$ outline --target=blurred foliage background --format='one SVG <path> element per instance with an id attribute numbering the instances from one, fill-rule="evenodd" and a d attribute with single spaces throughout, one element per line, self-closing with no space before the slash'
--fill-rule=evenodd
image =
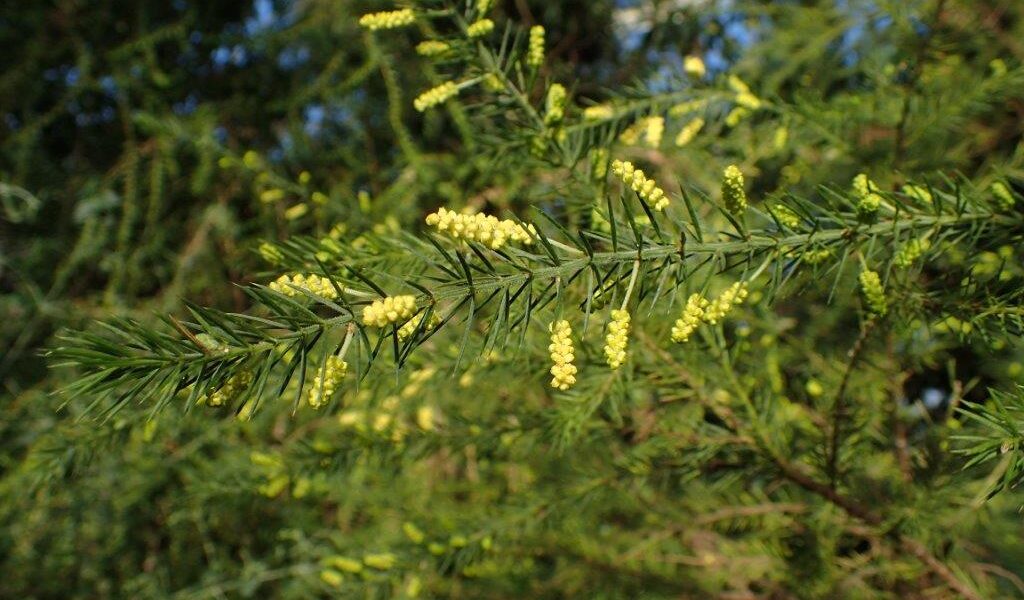
<path id="1" fill-rule="evenodd" d="M 491 211 L 588 206 L 595 191 L 565 174 L 583 167 L 538 159 L 504 112 L 473 96 L 421 114 L 411 107 L 419 92 L 444 80 L 452 66 L 415 56 L 418 40 L 451 34 L 443 23 L 422 22 L 401 35 L 375 35 L 358 26 L 359 15 L 393 6 L 361 0 L 106 1 L 7 2 L 0 14 L 0 356 L 0 596 L 26 598 L 429 597 L 945 597 L 949 593 L 900 551 L 880 550 L 871 533 L 834 527 L 835 514 L 773 485 L 762 469 L 750 476 L 766 483 L 745 488 L 740 453 L 697 468 L 674 462 L 675 435 L 705 418 L 692 404 L 657 417 L 639 407 L 653 390 L 705 386 L 697 358 L 680 365 L 648 346 L 649 368 L 583 413 L 559 414 L 542 380 L 544 365 L 487 356 L 451 374 L 458 352 L 441 341 L 401 373 L 372 378 L 352 402 L 434 428 L 421 406 L 443 415 L 445 436 L 402 436 L 349 428 L 333 416 L 292 414 L 289 402 L 240 417 L 206 411 L 128 411 L 97 421 L 89 410 L 93 400 L 57 394 L 76 372 L 49 369 L 43 355 L 62 330 L 92 328 L 96 319 L 122 315 L 146 323 L 184 311 L 184 301 L 240 312 L 251 306 L 238 284 L 269 281 L 277 273 L 260 255 L 261 244 L 301 234 L 355 244 L 373 262 L 389 262 L 386 237 L 422 229 L 423 217 L 442 205 Z M 566 83 L 580 109 L 601 102 L 640 102 L 678 89 L 685 56 L 700 55 L 712 78 L 737 73 L 769 107 L 737 123 L 714 111 L 703 134 L 687 146 L 633 150 L 666 177 L 713 189 L 725 164 L 738 161 L 752 177 L 751 197 L 845 185 L 861 171 L 893 191 L 907 181 L 986 187 L 995 181 L 1024 181 L 1024 6 L 1012 0 L 742 2 L 729 0 L 569 1 L 503 0 L 493 10 L 498 29 L 544 25 L 549 44 L 541 79 Z M 917 478 L 912 492 L 899 492 L 899 526 L 924 533 L 940 558 L 977 557 L 964 576 L 987 598 L 1024 595 L 1019 493 L 1011 491 L 985 504 L 983 485 L 937 492 L 956 469 L 938 430 L 959 428 L 951 397 L 984 401 L 988 387 L 1012 391 L 1022 379 L 1019 327 L 988 335 L 951 335 L 923 342 L 906 331 L 871 349 L 872 372 L 858 385 L 875 390 L 877 406 L 898 397 L 911 467 L 884 453 L 853 457 L 867 491 L 879 480 Z M 856 294 L 808 276 L 794 280 L 798 293 L 747 314 L 746 359 L 752 383 L 785 380 L 788 436 L 811 436 L 817 385 L 838 386 L 857 324 L 849 314 Z M 967 257 L 941 256 L 922 271 L 933 287 L 948 273 L 985 264 L 1019 290 L 1021 237 L 973 241 Z M 916 296 L 912 281 L 902 293 L 939 316 L 967 320 L 955 298 Z M 322 577 L 327 564 L 345 583 Z M 608 431 L 586 423 L 596 413 Z"/>

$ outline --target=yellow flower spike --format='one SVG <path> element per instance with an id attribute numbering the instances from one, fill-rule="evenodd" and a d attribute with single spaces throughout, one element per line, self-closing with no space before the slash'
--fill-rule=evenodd
<path id="1" fill-rule="evenodd" d="M 601 181 L 606 177 L 607 173 L 609 155 L 607 148 L 600 147 L 590 150 L 590 163 L 592 180 Z"/>
<path id="2" fill-rule="evenodd" d="M 545 30 L 543 26 L 539 25 L 534 25 L 530 30 L 526 64 L 533 68 L 538 68 L 543 64 L 545 52 Z"/>
<path id="3" fill-rule="evenodd" d="M 811 265 L 821 264 L 833 256 L 833 251 L 828 248 L 818 248 L 816 249 L 810 249 L 805 251 L 801 256 L 801 260 L 805 263 Z"/>
<path id="4" fill-rule="evenodd" d="M 510 219 L 500 220 L 493 216 L 482 214 L 467 215 L 441 208 L 436 212 L 427 216 L 426 224 L 455 239 L 464 239 L 478 242 L 496 250 L 501 248 L 509 241 L 517 242 L 526 245 L 532 244 L 536 233 L 535 228 L 531 225 L 524 226 Z"/>
<path id="5" fill-rule="evenodd" d="M 360 26 L 372 31 L 398 28 L 410 25 L 415 21 L 415 14 L 412 9 L 400 9 L 400 10 L 376 12 L 363 15 L 359 21 Z"/>
<path id="6" fill-rule="evenodd" d="M 286 220 L 295 220 L 307 214 L 309 210 L 309 205 L 305 203 L 301 203 L 287 209 L 284 214 Z"/>
<path id="7" fill-rule="evenodd" d="M 340 588 L 344 582 L 344 576 L 340 573 L 332 569 L 323 569 L 319 575 L 320 579 L 326 584 L 334 588 Z"/>
<path id="8" fill-rule="evenodd" d="M 327 363 L 322 373 L 318 371 L 308 392 L 307 402 L 313 409 L 319 409 L 326 405 L 337 389 L 347 372 L 348 365 L 341 357 L 333 355 L 327 358 Z"/>
<path id="9" fill-rule="evenodd" d="M 476 5 L 477 14 L 485 14 L 490 11 L 490 9 L 493 3 L 493 0 L 477 0 Z"/>
<path id="10" fill-rule="evenodd" d="M 435 429 L 436 413 L 435 409 L 430 406 L 422 406 L 417 409 L 415 418 L 417 426 L 424 431 L 431 431 Z"/>
<path id="11" fill-rule="evenodd" d="M 735 100 L 740 107 L 750 110 L 756 110 L 761 107 L 762 103 L 760 99 L 755 96 L 744 82 L 735 75 L 730 75 L 728 79 L 728 85 L 736 93 Z"/>
<path id="12" fill-rule="evenodd" d="M 735 127 L 745 118 L 750 115 L 750 110 L 741 106 L 733 109 L 728 113 L 725 119 L 726 126 Z"/>
<path id="13" fill-rule="evenodd" d="M 252 150 L 248 150 L 243 155 L 242 161 L 245 167 L 254 170 L 260 168 L 262 165 L 262 159 L 258 153 Z"/>
<path id="14" fill-rule="evenodd" d="M 414 524 L 410 522 L 405 522 L 402 526 L 403 531 L 408 539 L 415 544 L 419 544 L 423 542 L 425 538 L 425 534 Z"/>
<path id="15" fill-rule="evenodd" d="M 770 211 L 781 225 L 790 229 L 798 229 L 801 223 L 801 218 L 794 211 L 783 204 L 779 203 L 775 203 L 770 207 Z"/>
<path id="16" fill-rule="evenodd" d="M 729 213 L 738 218 L 747 210 L 747 200 L 744 188 L 744 178 L 742 173 L 736 165 L 729 165 L 723 172 L 722 182 L 721 186 L 723 201 Z"/>
<path id="17" fill-rule="evenodd" d="M 671 339 L 677 343 L 684 343 L 688 341 L 690 336 L 699 326 L 703 319 L 705 311 L 710 302 L 700 294 L 695 293 L 690 295 L 684 308 L 682 315 L 676 321 L 671 332 Z"/>
<path id="18" fill-rule="evenodd" d="M 283 189 L 269 189 L 264 191 L 260 195 L 260 201 L 267 204 L 275 203 L 283 199 L 286 195 Z"/>
<path id="19" fill-rule="evenodd" d="M 660 116 L 652 116 L 644 120 L 644 140 L 646 145 L 651 148 L 658 148 L 661 144 L 664 132 L 665 124 L 664 118 Z"/>
<path id="20" fill-rule="evenodd" d="M 697 117 L 693 119 L 684 126 L 676 137 L 674 142 L 677 147 L 681 147 L 685 146 L 691 142 L 705 125 L 705 119 Z"/>
<path id="21" fill-rule="evenodd" d="M 617 369 L 625 362 L 631 318 L 628 311 L 620 309 L 611 310 L 611 320 L 608 325 L 608 331 L 604 348 L 604 352 L 608 366 L 612 369 Z"/>
<path id="22" fill-rule="evenodd" d="M 448 43 L 442 41 L 432 40 L 428 40 L 420 43 L 416 46 L 416 51 L 420 56 L 431 57 L 435 57 L 443 54 L 449 51 L 451 47 Z"/>
<path id="23" fill-rule="evenodd" d="M 415 295 L 401 295 L 399 296 L 391 296 L 376 300 L 370 305 L 363 309 L 363 321 L 366 326 L 384 327 L 393 323 L 404 322 L 414 315 L 416 304 Z"/>
<path id="24" fill-rule="evenodd" d="M 400 327 L 398 332 L 399 340 L 405 340 L 410 336 L 420 327 L 420 323 L 422 319 L 423 313 L 419 313 Z M 441 323 L 441 317 L 435 312 L 433 312 L 429 321 L 423 325 L 423 331 L 429 331 Z"/>
<path id="25" fill-rule="evenodd" d="M 262 258 L 271 265 L 276 265 L 283 261 L 283 253 L 277 247 L 270 243 L 265 242 L 260 245 L 258 250 Z"/>
<path id="26" fill-rule="evenodd" d="M 992 184 L 991 191 L 998 207 L 1004 211 L 1008 211 L 1012 210 L 1016 202 L 1016 200 L 1007 184 L 1001 181 L 999 181 Z"/>
<path id="27" fill-rule="evenodd" d="M 874 217 L 882 203 L 882 198 L 874 191 L 878 189 L 876 184 L 869 179 L 866 174 L 862 173 L 854 177 L 852 184 L 855 197 L 857 198 L 856 211 L 862 220 L 870 219 Z"/>
<path id="28" fill-rule="evenodd" d="M 589 121 L 611 119 L 614 115 L 614 110 L 610 105 L 596 105 L 584 108 L 582 112 L 583 119 Z"/>
<path id="29" fill-rule="evenodd" d="M 789 137 L 789 131 L 787 127 L 784 126 L 777 128 L 773 135 L 773 146 L 775 150 L 780 151 L 786 147 Z"/>
<path id="30" fill-rule="evenodd" d="M 668 114 L 672 117 L 681 117 L 702 110 L 706 106 L 707 102 L 706 100 L 691 100 L 674 105 L 674 106 L 669 109 Z"/>
<path id="31" fill-rule="evenodd" d="M 934 200 L 932 194 L 925 188 L 921 186 L 911 185 L 910 184 L 902 186 L 903 193 L 922 202 L 929 204 L 933 204 Z"/>
<path id="32" fill-rule="evenodd" d="M 927 239 L 922 238 L 909 241 L 900 248 L 894 257 L 893 264 L 896 268 L 907 268 L 914 264 L 930 247 L 930 243 Z"/>
<path id="33" fill-rule="evenodd" d="M 870 312 L 880 316 L 885 315 L 888 309 L 887 305 L 887 301 L 883 285 L 877 272 L 870 270 L 863 270 L 859 276 L 860 288 L 866 305 Z"/>
<path id="34" fill-rule="evenodd" d="M 380 570 L 388 570 L 394 567 L 397 559 L 394 554 L 388 553 L 381 553 L 379 554 L 371 554 L 364 556 L 363 562 L 369 567 Z"/>
<path id="35" fill-rule="evenodd" d="M 358 560 L 342 556 L 330 556 L 321 561 L 324 566 L 330 567 L 346 573 L 357 574 L 363 571 L 363 564 Z"/>
<path id="36" fill-rule="evenodd" d="M 417 111 L 421 112 L 444 103 L 458 95 L 459 91 L 459 86 L 453 82 L 449 81 L 421 93 L 414 101 L 414 107 Z"/>
<path id="37" fill-rule="evenodd" d="M 612 173 L 617 176 L 656 210 L 662 211 L 671 203 L 662 189 L 658 187 L 654 181 L 647 178 L 642 170 L 636 169 L 633 164 L 627 161 L 615 160 L 611 162 Z"/>
<path id="38" fill-rule="evenodd" d="M 313 274 L 306 275 L 300 274 L 286 274 L 281 276 L 276 280 L 268 285 L 271 290 L 290 297 L 298 297 L 302 296 L 301 290 L 305 290 L 313 294 L 326 299 L 332 300 L 338 297 L 337 291 L 328 278 Z"/>
<path id="39" fill-rule="evenodd" d="M 485 36 L 492 32 L 495 26 L 494 22 L 488 18 L 482 18 L 468 25 L 466 31 L 467 36 L 471 38 L 477 38 Z"/>
<path id="40" fill-rule="evenodd" d="M 212 407 L 219 407 L 227 404 L 233 401 L 249 387 L 253 380 L 253 373 L 247 369 L 232 376 L 219 388 L 207 397 L 205 399 L 205 404 Z M 204 400 L 200 397 L 200 403 Z"/>
<path id="41" fill-rule="evenodd" d="M 561 122 L 564 117 L 567 95 L 567 91 L 565 87 L 558 83 L 554 83 L 549 87 L 546 99 L 546 104 L 544 121 L 546 125 L 555 125 Z"/>
<path id="42" fill-rule="evenodd" d="M 706 73 L 706 67 L 704 62 L 701 57 L 695 55 L 685 56 L 684 63 L 684 71 L 688 74 L 696 78 L 703 78 Z"/>
<path id="43" fill-rule="evenodd" d="M 574 348 L 571 337 L 571 328 L 568 320 L 559 320 L 551 325 L 551 342 L 548 348 L 553 365 L 550 370 L 552 377 L 551 386 L 562 391 L 569 390 L 576 382 L 577 367 L 573 364 L 574 358 Z"/>
<path id="44" fill-rule="evenodd" d="M 736 282 L 720 294 L 714 301 L 710 303 L 705 312 L 703 317 L 706 322 L 713 325 L 724 319 L 731 311 L 736 306 L 742 304 L 748 295 L 747 282 Z"/>

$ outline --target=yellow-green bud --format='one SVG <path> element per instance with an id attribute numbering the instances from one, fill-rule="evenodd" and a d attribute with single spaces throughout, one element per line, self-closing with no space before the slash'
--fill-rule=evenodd
<path id="1" fill-rule="evenodd" d="M 449 81 L 441 84 L 422 93 L 414 100 L 414 107 L 418 112 L 423 112 L 430 108 L 444 103 L 458 95 L 459 91 L 459 86 L 453 82 Z"/>
<path id="2" fill-rule="evenodd" d="M 415 295 L 401 295 L 399 296 L 391 296 L 376 300 L 363 310 L 363 323 L 368 326 L 383 327 L 393 323 L 403 323 L 415 313 L 416 302 Z"/>
<path id="3" fill-rule="evenodd" d="M 1006 183 L 1000 181 L 992 184 L 991 189 L 992 193 L 997 205 L 1001 210 L 1006 211 L 1012 210 L 1016 202 L 1016 201 L 1009 187 Z"/>
<path id="4" fill-rule="evenodd" d="M 898 268 L 907 268 L 917 261 L 921 256 L 925 252 L 930 248 L 930 242 L 926 239 L 922 238 L 910 240 L 901 247 L 894 257 L 893 261 L 893 265 Z"/>
<path id="5" fill-rule="evenodd" d="M 685 56 L 684 63 L 684 71 L 688 74 L 696 78 L 703 78 L 706 73 L 706 67 L 704 62 L 701 57 L 694 55 Z"/>
<path id="6" fill-rule="evenodd" d="M 435 40 L 428 40 L 419 43 L 416 47 L 416 51 L 419 55 L 427 57 L 435 57 L 444 54 L 450 50 L 450 45 L 446 42 Z"/>
<path id="7" fill-rule="evenodd" d="M 613 160 L 611 166 L 613 174 L 618 177 L 650 205 L 654 210 L 663 211 L 670 203 L 669 199 L 661 188 L 657 186 L 653 179 L 648 179 L 642 170 L 636 169 L 630 161 Z"/>
<path id="8" fill-rule="evenodd" d="M 545 119 L 545 124 L 550 126 L 560 123 L 564 117 L 565 108 L 567 96 L 567 91 L 565 87 L 558 83 L 553 83 L 549 88 L 546 98 Z"/>
<path id="9" fill-rule="evenodd" d="M 682 315 L 676 321 L 671 332 L 671 339 L 677 343 L 684 343 L 688 341 L 690 336 L 699 326 L 703 319 L 705 311 L 709 304 L 708 300 L 704 298 L 701 294 L 695 293 L 690 295 L 684 308 Z"/>
<path id="10" fill-rule="evenodd" d="M 437 212 L 426 216 L 426 224 L 455 239 L 463 239 L 477 242 L 496 250 L 500 248 L 510 241 L 531 245 L 536 234 L 535 228 L 531 225 L 524 226 L 511 219 L 500 220 L 496 217 L 480 213 L 474 214 L 460 214 L 442 207 Z"/>
<path id="11" fill-rule="evenodd" d="M 793 210 L 781 203 L 775 203 L 770 208 L 771 212 L 781 225 L 790 229 L 798 229 L 801 224 L 801 218 Z"/>
<path id="12" fill-rule="evenodd" d="M 388 570 L 394 567 L 396 560 L 395 554 L 387 553 L 382 553 L 380 554 L 371 554 L 364 556 L 364 563 L 369 567 L 380 570 Z"/>
<path id="13" fill-rule="evenodd" d="M 631 317 L 627 310 L 612 310 L 604 349 L 606 361 L 611 369 L 618 369 L 625 360 Z"/>
<path id="14" fill-rule="evenodd" d="M 537 68 L 543 64 L 545 51 L 545 28 L 539 24 L 530 28 L 527 56 L 527 65 L 533 68 Z"/>
<path id="15" fill-rule="evenodd" d="M 363 15 L 360 19 L 359 24 L 363 27 L 372 31 L 376 30 L 391 29 L 402 27 L 412 24 L 415 20 L 415 14 L 412 9 L 402 9 L 398 10 L 377 12 Z"/>
<path id="16" fill-rule="evenodd" d="M 720 294 L 718 298 L 711 302 L 706 309 L 703 316 L 704 320 L 712 325 L 717 323 L 726 317 L 731 311 L 734 306 L 742 304 L 748 295 L 748 291 L 746 282 L 736 282 Z"/>
<path id="17" fill-rule="evenodd" d="M 570 325 L 567 320 L 559 320 L 551 325 L 551 338 L 548 350 L 553 364 L 549 371 L 552 376 L 551 386 L 562 391 L 569 390 L 576 382 L 577 367 L 573 364 L 575 358 Z"/>
<path id="18" fill-rule="evenodd" d="M 864 301 L 869 311 L 877 315 L 885 315 L 888 309 L 887 305 L 887 301 L 883 285 L 877 272 L 869 270 L 865 270 L 860 273 L 859 279 L 861 291 Z"/>
<path id="19" fill-rule="evenodd" d="M 468 25 L 466 32 L 468 37 L 473 38 L 477 38 L 485 36 L 492 32 L 496 24 L 491 19 L 487 18 L 482 18 Z"/>
<path id="20" fill-rule="evenodd" d="M 744 178 L 742 173 L 736 165 L 731 165 L 726 167 L 723 173 L 721 188 L 723 201 L 728 212 L 736 217 L 740 217 L 745 211 L 747 207 L 747 200 L 744 188 Z"/>
<path id="21" fill-rule="evenodd" d="M 333 355 L 327 358 L 327 362 L 322 372 L 318 371 L 308 392 L 307 401 L 312 408 L 319 409 L 326 405 L 337 389 L 346 374 L 348 365 L 341 357 Z"/>
<path id="22" fill-rule="evenodd" d="M 676 137 L 674 142 L 677 147 L 681 147 L 685 146 L 691 142 L 705 125 L 705 119 L 697 117 L 693 119 L 685 125 L 682 128 Z"/>

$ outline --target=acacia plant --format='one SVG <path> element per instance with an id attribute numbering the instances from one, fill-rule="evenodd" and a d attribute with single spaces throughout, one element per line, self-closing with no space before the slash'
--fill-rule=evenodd
<path id="1" fill-rule="evenodd" d="M 388 209 L 413 218 L 369 224 L 320 222 L 252 242 L 265 270 L 243 286 L 242 310 L 191 305 L 161 320 L 116 317 L 62 334 L 47 352 L 54 365 L 74 370 L 61 399 L 88 405 L 82 429 L 117 422 L 187 421 L 199 431 L 262 418 L 287 432 L 251 450 L 246 490 L 281 503 L 307 503 L 335 516 L 306 520 L 267 569 L 235 575 L 244 586 L 280 594 L 597 597 L 990 597 L 1022 593 L 1016 487 L 1024 477 L 1024 389 L 1020 388 L 1024 241 L 1020 112 L 1024 72 L 1012 25 L 999 25 L 1007 40 L 993 40 L 978 24 L 1024 17 L 1011 1 L 976 13 L 972 2 L 729 3 L 713 11 L 654 1 L 619 17 L 652 24 L 623 80 L 571 68 L 556 32 L 486 1 L 420 2 L 354 15 L 379 63 L 415 61 L 415 69 L 385 70 L 395 147 L 394 190 L 437 172 L 430 145 L 480 169 L 476 192 L 449 202 L 423 188 L 410 207 Z M 255 152 L 223 158 L 221 168 L 259 170 L 267 165 Z M 332 198 L 312 196 L 292 214 L 331 206 Z M 195 594 L 232 592 L 232 584 L 206 582 Z M 260 199 L 273 205 L 288 189 L 267 185 Z M 206 489 L 206 510 L 216 511 L 220 490 Z M 365 208 L 379 201 L 366 192 L 353 198 Z"/>

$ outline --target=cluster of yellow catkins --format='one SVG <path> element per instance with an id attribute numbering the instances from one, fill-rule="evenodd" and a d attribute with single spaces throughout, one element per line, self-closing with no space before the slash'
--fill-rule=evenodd
<path id="1" fill-rule="evenodd" d="M 567 95 L 567 91 L 565 87 L 558 83 L 554 83 L 549 87 L 546 99 L 545 113 L 544 120 L 546 125 L 556 125 L 564 118 Z"/>
<path id="2" fill-rule="evenodd" d="M 656 148 L 660 146 L 664 132 L 665 122 L 664 118 L 660 116 L 651 116 L 640 119 L 621 133 L 619 139 L 623 144 L 630 145 L 637 145 L 642 139 L 645 145 L 651 148 Z"/>
<path id="3" fill-rule="evenodd" d="M 611 369 L 618 369 L 626 359 L 626 350 L 630 325 L 630 315 L 628 311 L 621 309 L 611 310 L 611 321 L 609 322 L 604 351 L 607 363 Z"/>
<path id="4" fill-rule="evenodd" d="M 536 231 L 532 225 L 524 226 L 510 219 L 501 220 L 493 216 L 480 213 L 474 214 L 463 214 L 441 208 L 437 212 L 427 215 L 426 224 L 456 239 L 462 239 L 476 241 L 493 249 L 499 249 L 510 241 L 518 242 L 528 245 L 532 244 Z"/>
<path id="5" fill-rule="evenodd" d="M 781 203 L 776 203 L 770 207 L 771 214 L 773 214 L 780 224 L 790 229 L 798 229 L 801 224 L 801 220 L 800 216 L 788 207 Z"/>
<path id="6" fill-rule="evenodd" d="M 409 320 L 399 328 L 398 333 L 399 340 L 404 340 L 411 336 L 420 326 L 423 316 L 423 312 L 421 312 Z M 441 321 L 441 317 L 437 312 L 433 312 L 429 320 L 423 324 L 423 331 L 427 331 L 436 327 Z"/>
<path id="7" fill-rule="evenodd" d="M 706 309 L 703 317 L 706 322 L 713 325 L 717 323 L 730 313 L 733 307 L 742 303 L 748 295 L 748 291 L 746 282 L 736 282 L 720 294 L 718 298 L 711 302 Z"/>
<path id="8" fill-rule="evenodd" d="M 415 313 L 416 301 L 414 295 L 398 295 L 376 300 L 363 310 L 363 323 L 368 326 L 384 327 L 389 324 L 407 321 Z"/>
<path id="9" fill-rule="evenodd" d="M 313 274 L 308 275 L 298 274 L 289 275 L 285 273 L 267 286 L 272 290 L 290 297 L 302 296 L 301 290 L 306 290 L 315 295 L 328 299 L 337 299 L 337 291 L 328 278 Z"/>
<path id="10" fill-rule="evenodd" d="M 706 67 L 704 61 L 698 56 L 690 55 L 685 57 L 684 62 L 684 71 L 696 78 L 703 78 L 706 73 Z"/>
<path id="11" fill-rule="evenodd" d="M 434 57 L 445 53 L 451 48 L 449 44 L 445 42 L 436 40 L 428 40 L 419 43 L 416 47 L 417 54 L 428 57 Z"/>
<path id="12" fill-rule="evenodd" d="M 882 282 L 878 273 L 871 270 L 863 270 L 859 276 L 859 282 L 861 287 L 861 291 L 866 305 L 870 312 L 880 316 L 884 316 L 888 309 L 887 300 Z"/>
<path id="13" fill-rule="evenodd" d="M 726 289 L 714 301 L 709 301 L 700 294 L 696 293 L 690 295 L 679 319 L 677 319 L 671 331 L 671 339 L 677 343 L 686 343 L 695 330 L 704 322 L 711 324 L 716 324 L 727 316 L 734 306 L 741 304 L 748 295 L 747 282 L 736 282 Z"/>
<path id="14" fill-rule="evenodd" d="M 573 364 L 574 358 L 574 349 L 571 337 L 571 328 L 568 320 L 559 320 L 551 325 L 551 342 L 548 348 L 553 365 L 550 370 L 552 377 L 551 386 L 563 391 L 567 390 L 576 383 L 577 367 Z"/>
<path id="15" fill-rule="evenodd" d="M 318 409 L 326 405 L 335 392 L 347 372 L 348 365 L 341 357 L 333 355 L 327 358 L 326 364 L 322 371 L 317 373 L 308 392 L 307 401 L 312 408 Z"/>
<path id="16" fill-rule="evenodd" d="M 412 9 L 400 9 L 400 10 L 376 12 L 363 15 L 360 19 L 359 24 L 363 27 L 372 31 L 376 30 L 391 29 L 402 27 L 412 24 L 415 20 L 415 14 Z"/>
<path id="17" fill-rule="evenodd" d="M 491 19 L 485 18 L 476 21 L 468 25 L 466 32 L 469 38 L 474 38 L 482 37 L 493 31 L 495 24 Z"/>
<path id="18" fill-rule="evenodd" d="M 603 120 L 612 118 L 615 113 L 614 109 L 611 106 L 604 104 L 587 107 L 583 109 L 583 118 L 586 120 Z"/>
<path id="19" fill-rule="evenodd" d="M 540 25 L 536 25 L 530 28 L 526 63 L 532 68 L 536 68 L 543 64 L 545 51 L 545 28 Z"/>
<path id="20" fill-rule="evenodd" d="M 705 311 L 709 303 L 701 294 L 695 293 L 690 295 L 684 308 L 682 315 L 676 321 L 671 331 L 671 338 L 674 342 L 681 343 L 687 342 L 690 336 L 702 322 Z"/>
<path id="21" fill-rule="evenodd" d="M 222 406 L 232 401 L 240 394 L 246 390 L 253 380 L 253 373 L 248 370 L 244 370 L 232 376 L 219 388 L 206 398 L 206 405 L 216 407 Z"/>
<path id="22" fill-rule="evenodd" d="M 721 186 L 723 201 L 728 212 L 734 216 L 738 217 L 743 214 L 747 207 L 747 200 L 744 188 L 744 178 L 742 173 L 736 165 L 730 165 L 724 170 Z"/>
<path id="23" fill-rule="evenodd" d="M 444 103 L 458 95 L 459 91 L 459 87 L 455 82 L 448 81 L 426 91 L 420 94 L 413 102 L 415 110 L 423 112 L 430 108 Z"/>
<path id="24" fill-rule="evenodd" d="M 656 210 L 660 211 L 665 209 L 670 202 L 662 189 L 652 179 L 648 179 L 642 170 L 636 169 L 631 162 L 618 160 L 614 160 L 611 164 L 612 172 L 631 188 L 635 192 Z"/>
<path id="25" fill-rule="evenodd" d="M 693 119 L 683 126 L 679 133 L 676 137 L 674 142 L 677 147 L 683 147 L 691 142 L 705 125 L 705 119 L 698 117 Z"/>
<path id="26" fill-rule="evenodd" d="M 876 184 L 870 180 L 866 174 L 860 173 L 852 180 L 852 185 L 857 201 L 856 208 L 858 215 L 862 218 L 870 218 L 877 212 L 882 202 L 882 197 L 873 191 L 878 189 Z"/>

